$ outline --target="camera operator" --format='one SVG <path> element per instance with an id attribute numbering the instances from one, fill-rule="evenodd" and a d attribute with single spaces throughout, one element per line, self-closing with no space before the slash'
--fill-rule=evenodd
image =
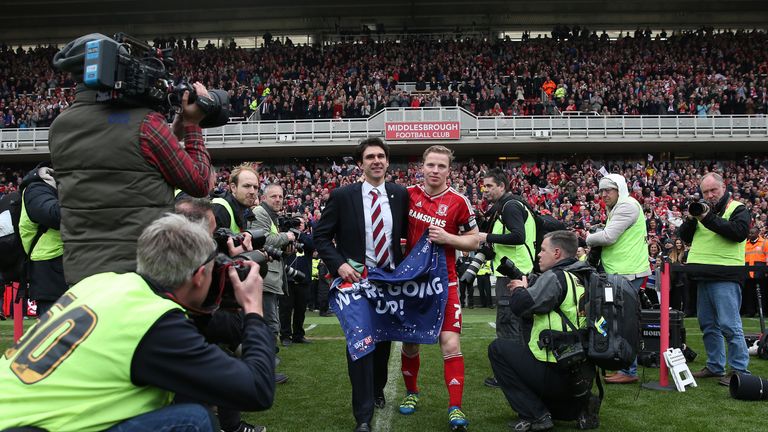
<path id="1" fill-rule="evenodd" d="M 251 411 L 269 409 L 274 399 L 274 342 L 262 317 L 262 281 L 256 263 L 244 263 L 251 268 L 243 281 L 233 267 L 228 270 L 235 296 L 245 313 L 242 359 L 232 358 L 217 347 L 208 343 L 186 316 L 186 311 L 203 310 L 211 286 L 216 246 L 206 225 L 192 222 L 180 215 L 167 215 L 149 224 L 137 241 L 137 271 L 122 274 L 102 273 L 86 279 L 69 289 L 31 331 L 0 360 L 0 406 L 12 407 L 13 415 L 0 417 L 0 429 L 26 426 L 54 430 L 156 430 L 187 426 L 199 431 L 219 431 L 215 419 L 207 407 L 197 404 L 169 404 L 175 395 L 213 405 Z M 42 357 L 37 350 L 49 340 Z M 70 329 L 63 335 L 59 332 L 65 325 Z"/>
<path id="2" fill-rule="evenodd" d="M 606 273 L 621 275 L 628 279 L 635 289 L 640 290 L 645 280 L 651 273 L 647 242 L 647 230 L 644 213 L 639 202 L 629 195 L 627 183 L 624 177 L 618 174 L 608 174 L 599 181 L 599 192 L 606 204 L 607 216 L 605 229 L 588 235 L 586 239 L 586 244 L 593 249 L 595 254 L 599 253 L 600 261 Z M 621 371 L 605 379 L 605 383 L 620 384 L 630 384 L 638 381 L 636 360 L 629 368 Z"/>
<path id="3" fill-rule="evenodd" d="M 285 251 L 289 244 L 295 241 L 297 236 L 292 232 L 280 232 L 278 228 L 278 214 L 283 210 L 283 188 L 277 184 L 268 184 L 264 189 L 261 198 L 261 204 L 254 209 L 254 219 L 252 227 L 258 229 L 264 229 L 267 234 L 266 245 Z M 278 296 L 284 295 L 287 285 L 283 259 L 274 259 L 269 264 L 269 271 L 264 283 L 264 303 L 265 317 L 277 341 L 280 325 L 278 312 L 279 302 Z"/>
<path id="4" fill-rule="evenodd" d="M 300 215 L 286 220 L 296 228 L 291 228 L 291 232 L 298 233 L 295 247 L 290 248 L 293 252 L 285 256 L 284 261 L 288 267 L 287 271 L 288 289 L 285 295 L 281 296 L 279 301 L 280 327 L 280 338 L 283 346 L 288 346 L 294 343 L 312 343 L 306 338 L 303 326 L 307 307 L 307 295 L 310 288 L 310 278 L 312 270 L 312 259 L 314 248 L 311 233 L 306 227 L 305 220 Z"/>
<path id="5" fill-rule="evenodd" d="M 719 377 L 720 384 L 728 386 L 732 373 L 747 373 L 749 357 L 739 312 L 742 296 L 741 287 L 744 282 L 744 271 L 745 243 L 748 235 L 751 219 L 748 209 L 740 202 L 733 199 L 731 193 L 727 191 L 722 175 L 711 172 L 702 177 L 700 187 L 704 202 L 695 202 L 689 206 L 688 215 L 679 231 L 681 239 L 691 245 L 686 266 L 692 270 L 687 272 L 691 280 L 698 281 L 697 314 L 707 355 L 706 366 L 692 375 L 697 378 Z M 728 357 L 726 362 L 724 342 L 728 345 Z M 726 365 L 730 366 L 730 372 L 726 375 Z"/>
<path id="6" fill-rule="evenodd" d="M 516 431 L 545 430 L 554 427 L 552 419 L 567 420 L 578 419 L 580 429 L 594 428 L 598 426 L 599 398 L 590 395 L 595 373 L 595 367 L 584 356 L 571 356 L 554 352 L 565 346 L 548 343 L 547 338 L 553 331 L 561 334 L 567 327 L 560 313 L 578 328 L 586 328 L 586 320 L 580 317 L 580 301 L 585 291 L 582 282 L 572 272 L 590 265 L 576 259 L 577 238 L 574 233 L 567 231 L 555 231 L 545 235 L 539 255 L 539 264 L 543 272 L 530 287 L 525 276 L 510 281 L 509 286 L 511 290 L 510 305 L 512 312 L 526 320 L 532 321 L 531 329 L 523 334 L 524 344 L 505 338 L 498 338 L 489 345 L 488 354 L 494 374 L 510 405 L 519 414 L 519 421 L 511 428 Z M 582 343 L 576 338 L 569 346 L 575 349 L 562 351 L 577 354 Z"/>
<path id="7" fill-rule="evenodd" d="M 88 41 L 113 40 L 101 34 L 90 34 L 71 41 L 54 56 L 54 66 L 71 74 L 77 85 L 74 103 L 57 117 L 50 128 L 49 147 L 58 182 L 62 216 L 61 233 L 64 246 L 64 272 L 67 283 L 71 285 L 90 275 L 107 271 L 120 272 L 133 271 L 136 266 L 136 242 L 143 229 L 173 206 L 174 188 L 179 188 L 193 196 L 201 197 L 207 195 L 210 170 L 210 156 L 205 147 L 199 123 L 207 116 L 198 103 L 189 103 L 189 91 L 183 93 L 180 110 L 170 129 L 163 114 L 148 106 L 104 100 L 105 93 L 85 86 L 83 77 L 85 45 Z M 195 83 L 194 88 L 199 100 L 208 98 L 208 91 L 201 83 Z"/>
<path id="8" fill-rule="evenodd" d="M 534 270 L 536 230 L 535 218 L 529 209 L 523 203 L 522 198 L 514 195 L 508 191 L 509 179 L 500 167 L 488 171 L 483 181 L 487 198 L 494 205 L 486 212 L 487 226 L 479 233 L 481 242 L 491 247 L 494 255 L 492 265 L 496 278 L 495 291 L 497 299 L 496 328 L 497 337 L 510 337 L 521 334 L 519 319 L 507 311 L 509 278 L 496 271 L 501 261 L 505 257 L 513 262 L 523 273 L 527 274 Z M 498 385 L 494 377 L 485 378 L 485 384 L 490 387 L 497 387 Z M 525 341 L 517 340 L 518 344 Z M 510 329 L 509 333 L 503 329 Z"/>

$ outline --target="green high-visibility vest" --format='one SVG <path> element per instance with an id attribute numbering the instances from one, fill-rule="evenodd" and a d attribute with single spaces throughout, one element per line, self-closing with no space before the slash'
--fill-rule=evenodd
<path id="1" fill-rule="evenodd" d="M 229 228 L 234 234 L 240 233 L 240 229 L 236 222 L 233 210 L 230 205 L 228 201 L 223 198 L 217 197 L 211 200 L 211 204 L 218 204 L 224 207 L 228 213 L 230 217 L 230 224 Z"/>
<path id="2" fill-rule="evenodd" d="M 621 234 L 615 243 L 603 247 L 601 255 L 601 260 L 606 273 L 610 274 L 633 275 L 639 274 L 650 271 L 648 249 L 646 241 L 647 237 L 647 232 L 643 210 L 639 203 L 633 197 L 628 197 L 624 199 L 630 202 L 639 209 L 637 218 L 633 224 Z M 611 217 L 610 214 L 606 222 L 610 222 Z"/>
<path id="3" fill-rule="evenodd" d="M 743 266 L 744 262 L 746 239 L 741 242 L 735 242 L 715 233 L 707 228 L 700 221 L 696 226 L 688 257 L 688 263 L 705 264 L 727 266 Z M 722 218 L 728 220 L 736 208 L 744 204 L 735 200 L 731 200 L 727 206 Z"/>
<path id="4" fill-rule="evenodd" d="M 499 266 L 503 257 L 505 257 L 514 262 L 518 269 L 527 274 L 533 270 L 533 261 L 535 258 L 535 247 L 536 229 L 534 216 L 526 206 L 516 200 L 512 199 L 505 204 L 520 205 L 526 212 L 528 216 L 525 222 L 525 244 L 521 245 L 514 245 L 494 244 L 493 247 L 495 254 L 493 261 L 494 274 L 497 276 L 504 276 L 496 271 Z M 505 234 L 507 230 L 503 223 L 500 215 L 494 223 L 492 230 L 492 234 Z M 503 214 L 503 207 L 501 212 Z"/>
<path id="5" fill-rule="evenodd" d="M 135 350 L 149 329 L 161 316 L 174 309 L 180 309 L 179 305 L 154 293 L 142 277 L 134 273 L 102 273 L 85 279 L 68 290 L 15 347 L 7 350 L 0 362 L 0 406 L 5 415 L 0 416 L 0 429 L 22 426 L 34 426 L 53 431 L 101 431 L 127 419 L 149 412 L 170 404 L 173 394 L 158 387 L 134 385 L 131 381 L 131 364 Z"/>
<path id="6" fill-rule="evenodd" d="M 312 279 L 318 279 L 319 273 L 318 267 L 319 265 L 320 260 L 318 259 L 313 259 L 312 262 L 312 266 L 311 275 Z"/>
<path id="7" fill-rule="evenodd" d="M 487 275 L 491 274 L 491 270 L 489 261 L 485 261 L 482 266 L 478 269 L 477 274 L 478 276 L 483 275 Z"/>
<path id="8" fill-rule="evenodd" d="M 540 348 L 538 344 L 541 332 L 545 330 L 564 331 L 570 331 L 556 311 L 554 310 L 546 314 L 534 314 L 530 340 L 528 346 L 535 358 L 540 361 L 555 363 L 556 361 L 554 355 L 545 347 Z M 586 319 L 579 319 L 578 312 L 578 300 L 584 295 L 585 289 L 577 277 L 573 276 L 570 272 L 564 271 L 566 282 L 566 297 L 560 305 L 560 309 L 565 317 L 578 328 L 585 328 L 586 324 Z"/>
<path id="9" fill-rule="evenodd" d="M 35 246 L 34 250 L 30 251 L 34 237 L 36 236 L 40 225 L 36 223 L 29 218 L 24 202 L 24 192 L 22 192 L 22 205 L 19 223 L 19 233 L 25 253 L 30 256 L 30 260 L 35 261 L 44 261 L 53 259 L 63 255 L 63 244 L 59 230 L 48 228 L 41 236 Z"/>

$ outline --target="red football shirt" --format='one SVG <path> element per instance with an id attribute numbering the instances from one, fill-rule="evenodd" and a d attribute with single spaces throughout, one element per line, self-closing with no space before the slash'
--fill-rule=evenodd
<path id="1" fill-rule="evenodd" d="M 477 227 L 474 212 L 468 199 L 452 188 L 448 188 L 443 192 L 433 196 L 428 195 L 421 185 L 408 187 L 409 197 L 409 209 L 407 253 L 416 244 L 430 224 L 441 227 L 451 234 L 462 234 Z M 446 258 L 448 270 L 449 284 L 454 286 L 458 280 L 455 265 L 455 248 L 445 245 Z"/>

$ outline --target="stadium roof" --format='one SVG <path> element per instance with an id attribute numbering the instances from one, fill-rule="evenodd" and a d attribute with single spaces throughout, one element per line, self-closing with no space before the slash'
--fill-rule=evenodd
<path id="1" fill-rule="evenodd" d="M 378 24 L 387 32 L 435 32 L 454 31 L 457 27 L 464 31 L 489 31 L 550 29 L 556 24 L 579 24 L 594 29 L 629 29 L 637 27 L 665 28 L 669 30 L 709 25 L 720 28 L 763 28 L 768 22 L 768 3 L 764 0 L 731 0 L 727 1 L 691 0 L 604 1 L 600 0 L 431 0 L 427 1 L 411 0 L 275 0 L 271 1 L 239 0 L 204 1 L 200 0 L 167 0 L 162 2 L 146 0 L 4 0 L 0 13 L 0 41 L 8 43 L 61 43 L 83 34 L 96 31 L 111 35 L 120 31 L 148 39 L 158 35 L 260 35 L 267 31 L 280 34 L 334 34 L 341 30 L 356 32 L 365 26 L 375 30 Z"/>

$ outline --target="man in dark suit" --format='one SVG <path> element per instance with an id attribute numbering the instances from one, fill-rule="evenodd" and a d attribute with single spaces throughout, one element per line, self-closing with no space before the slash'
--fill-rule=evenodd
<path id="1" fill-rule="evenodd" d="M 407 233 L 408 193 L 404 187 L 384 181 L 389 163 L 389 146 L 379 138 L 368 138 L 359 143 L 355 151 L 355 160 L 364 173 L 364 181 L 333 190 L 314 232 L 315 245 L 320 257 L 334 277 L 338 276 L 349 282 L 360 281 L 363 266 L 393 269 L 403 258 L 399 240 Z M 387 379 L 387 367 L 390 351 L 390 342 L 379 342 L 373 353 L 353 362 L 347 351 L 348 372 L 352 386 L 352 399 L 353 413 L 357 423 L 356 432 L 370 432 L 374 406 L 382 408 L 385 402 L 383 392 Z"/>

